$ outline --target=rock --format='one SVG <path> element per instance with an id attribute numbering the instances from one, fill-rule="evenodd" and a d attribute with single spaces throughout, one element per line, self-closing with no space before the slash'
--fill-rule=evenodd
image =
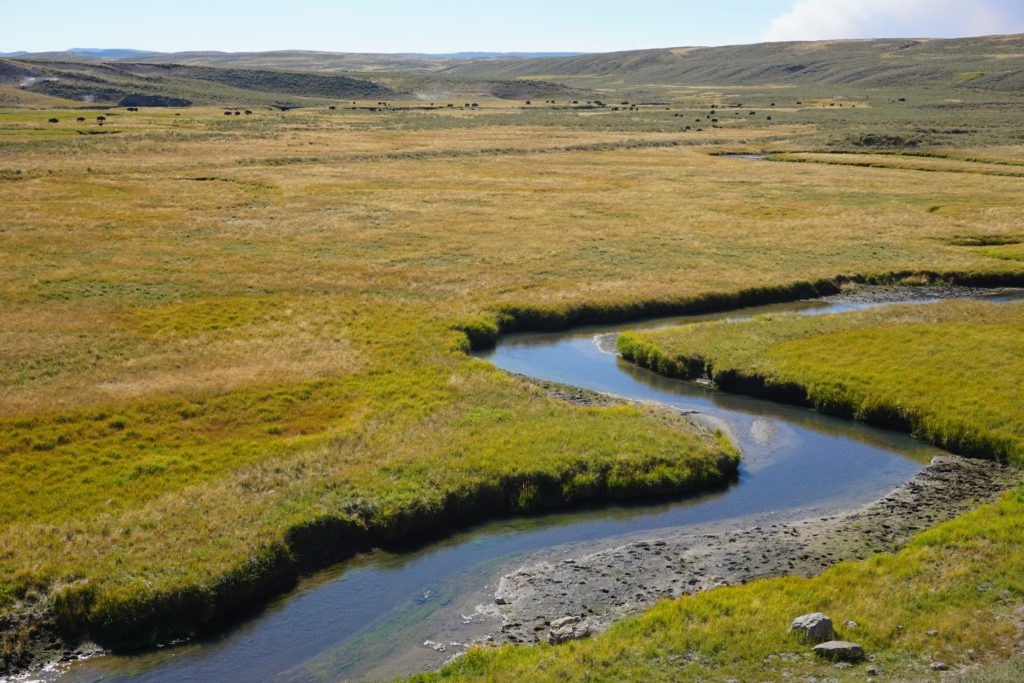
<path id="1" fill-rule="evenodd" d="M 822 613 L 818 612 L 804 615 L 797 618 L 791 624 L 790 631 L 796 631 L 802 634 L 806 640 L 816 643 L 820 643 L 832 639 L 835 634 L 832 622 L 829 617 Z"/>
<path id="2" fill-rule="evenodd" d="M 864 654 L 863 649 L 860 645 L 846 641 L 829 641 L 814 646 L 813 650 L 817 655 L 831 660 L 846 661 L 856 661 L 862 658 Z"/>
<path id="3" fill-rule="evenodd" d="M 936 671 L 946 671 L 949 667 L 944 663 L 936 661 L 933 661 L 930 665 L 931 670 Z"/>
<path id="4" fill-rule="evenodd" d="M 447 651 L 447 647 L 442 644 L 431 640 L 426 640 L 423 642 L 423 646 L 431 649 L 437 652 L 442 653 Z"/>
<path id="5" fill-rule="evenodd" d="M 843 622 L 843 627 L 850 629 L 856 629 L 858 626 L 858 622 L 848 619 Z"/>
<path id="6" fill-rule="evenodd" d="M 496 597 L 494 601 L 496 605 L 507 605 L 509 604 L 507 600 L 505 598 L 501 597 Z"/>
<path id="7" fill-rule="evenodd" d="M 589 624 L 579 617 L 569 616 L 552 621 L 548 636 L 548 642 L 553 645 L 560 644 L 571 640 L 584 638 L 589 635 L 590 629 Z"/>
<path id="8" fill-rule="evenodd" d="M 926 635 L 930 637 L 933 637 L 938 635 L 938 631 L 934 629 L 930 629 L 925 632 L 925 636 Z"/>
<path id="9" fill-rule="evenodd" d="M 881 670 L 876 667 L 871 667 L 866 670 L 867 675 L 874 677 L 881 675 Z"/>

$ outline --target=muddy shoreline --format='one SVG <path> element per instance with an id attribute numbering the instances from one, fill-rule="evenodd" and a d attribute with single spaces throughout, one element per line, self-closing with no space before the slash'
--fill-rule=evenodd
<path id="1" fill-rule="evenodd" d="M 663 598 L 675 598 L 723 586 L 741 584 L 761 578 L 785 575 L 812 576 L 836 564 L 902 548 L 914 535 L 963 514 L 1020 482 L 1015 470 L 987 461 L 970 460 L 953 455 L 935 458 L 921 473 L 878 501 L 849 513 L 759 526 L 720 533 L 675 533 L 671 530 L 609 550 L 521 568 L 501 578 L 493 603 L 480 611 L 500 618 L 503 626 L 478 642 L 489 645 L 547 642 L 552 622 L 569 617 L 577 619 L 577 632 L 592 634 L 605 630 L 617 620 L 640 613 Z"/>

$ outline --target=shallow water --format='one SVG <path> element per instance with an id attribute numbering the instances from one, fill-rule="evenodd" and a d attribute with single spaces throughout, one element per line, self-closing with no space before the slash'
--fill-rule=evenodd
<path id="1" fill-rule="evenodd" d="M 314 575 L 244 623 L 218 636 L 133 656 L 101 656 L 31 676 L 33 680 L 250 681 L 333 681 L 349 678 L 388 678 L 437 667 L 469 641 L 497 629 L 500 624 L 476 608 L 491 603 L 498 579 L 506 572 L 546 557 L 585 553 L 621 544 L 633 537 L 669 527 L 703 531 L 748 526 L 766 520 L 804 517 L 857 507 L 878 498 L 916 474 L 938 450 L 903 435 L 768 402 L 720 393 L 699 385 L 667 379 L 624 362 L 613 354 L 615 332 L 704 319 L 738 319 L 768 312 L 793 311 L 815 315 L 871 306 L 880 302 L 807 301 L 718 314 L 581 329 L 563 333 L 512 335 L 479 357 L 509 371 L 635 399 L 658 402 L 692 412 L 732 433 L 744 453 L 738 481 L 724 490 L 672 502 L 638 506 L 615 506 L 534 517 L 493 521 L 408 552 L 373 552 Z M 1001 294 L 994 300 L 1020 299 L 1020 294 Z"/>

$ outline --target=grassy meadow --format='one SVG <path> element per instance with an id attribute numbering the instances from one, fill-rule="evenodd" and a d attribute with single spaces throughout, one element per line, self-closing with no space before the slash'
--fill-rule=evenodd
<path id="1" fill-rule="evenodd" d="M 930 663 L 939 661 L 951 669 L 968 668 L 967 681 L 1018 681 L 1021 659 L 1003 662 L 1019 652 L 1021 603 L 1024 592 L 1024 489 L 1018 489 L 962 517 L 920 534 L 902 551 L 838 565 L 813 578 L 789 577 L 763 580 L 660 603 L 643 616 L 619 623 L 597 638 L 555 647 L 477 649 L 441 672 L 417 680 L 577 680 L 621 680 L 688 681 L 811 679 L 864 680 L 869 667 L 878 668 L 886 680 L 939 680 Z M 795 384 L 805 387 L 816 408 L 860 418 L 863 411 L 902 411 L 911 416 L 920 436 L 942 445 L 967 433 L 991 448 L 990 453 L 1019 463 L 1024 445 L 1024 412 L 1020 403 L 1024 363 L 1024 304 L 949 302 L 924 306 L 896 306 L 830 316 L 769 315 L 747 322 L 711 322 L 621 335 L 619 346 L 625 357 L 673 376 L 697 357 L 712 368 L 713 378 L 730 371 L 765 378 L 766 385 Z M 819 610 L 831 615 L 840 637 L 862 644 L 873 660 L 845 670 L 806 654 L 808 647 L 786 631 L 793 616 Z"/>
<path id="2" fill-rule="evenodd" d="M 1001 106 L 978 111 L 978 135 L 956 140 L 956 173 L 926 172 L 912 164 L 755 163 L 715 155 L 745 150 L 800 155 L 848 138 L 848 124 L 822 105 L 711 124 L 707 106 L 739 90 L 670 92 L 672 106 L 613 112 L 484 101 L 480 108 L 384 111 L 309 109 L 226 117 L 220 108 L 168 110 L 3 109 L 0 116 L 0 498 L 0 619 L 43 612 L 67 629 L 113 643 L 143 643 L 187 633 L 290 584 L 296 573 L 364 547 L 468 523 L 482 515 L 528 512 L 588 502 L 676 494 L 715 485 L 732 475 L 737 453 L 727 441 L 651 407 L 575 407 L 466 355 L 471 344 L 490 343 L 499 331 L 774 300 L 833 290 L 843 278 L 1020 282 L 1024 273 L 1021 179 L 1011 173 L 1024 151 L 1019 125 Z M 857 108 L 858 127 L 906 119 L 908 107 Z M 16 662 L 33 625 L 4 632 L 3 655 Z M 744 89 L 745 106 L 769 107 L 769 94 Z"/>

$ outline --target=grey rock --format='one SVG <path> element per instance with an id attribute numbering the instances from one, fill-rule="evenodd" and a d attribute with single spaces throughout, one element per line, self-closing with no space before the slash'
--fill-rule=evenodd
<path id="1" fill-rule="evenodd" d="M 860 645 L 846 641 L 829 641 L 817 645 L 812 649 L 817 655 L 831 660 L 844 661 L 856 661 L 862 658 L 864 654 L 863 649 Z"/>
<path id="2" fill-rule="evenodd" d="M 872 667 L 867 669 L 866 673 L 870 676 L 875 677 L 881 675 L 881 670 L 876 667 Z"/>
<path id="3" fill-rule="evenodd" d="M 946 671 L 949 667 L 944 662 L 933 661 L 930 665 L 931 670 L 936 671 Z"/>
<path id="4" fill-rule="evenodd" d="M 815 643 L 820 643 L 831 640 L 835 635 L 832 621 L 827 615 L 818 612 L 801 616 L 795 619 L 791 624 L 790 631 L 796 631 L 802 634 L 807 641 Z"/>
<path id="5" fill-rule="evenodd" d="M 571 640 L 584 638 L 590 634 L 590 625 L 579 617 L 574 616 L 570 616 L 554 620 L 551 624 L 548 636 L 548 642 L 553 645 L 560 644 Z"/>

